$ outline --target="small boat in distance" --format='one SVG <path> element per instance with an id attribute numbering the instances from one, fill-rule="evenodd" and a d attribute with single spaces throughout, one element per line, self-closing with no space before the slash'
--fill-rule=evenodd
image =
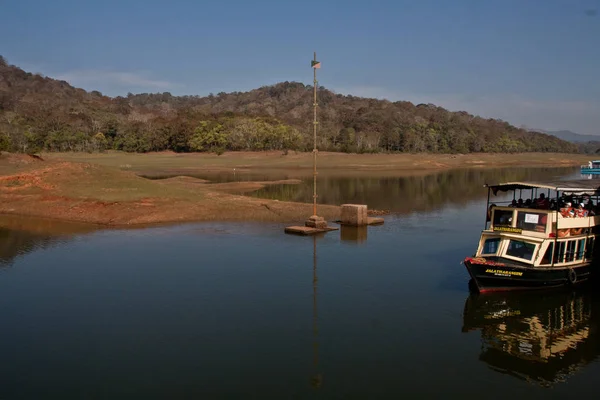
<path id="1" fill-rule="evenodd" d="M 577 284 L 588 280 L 593 270 L 594 246 L 600 223 L 600 210 L 598 206 L 599 187 L 589 180 L 538 183 L 528 182 L 511 182 L 484 186 L 488 188 L 487 214 L 485 227 L 481 234 L 477 250 L 473 257 L 465 258 L 464 263 L 472 279 L 472 287 L 479 292 L 550 288 Z M 513 192 L 513 199 L 490 204 L 490 193 L 496 196 L 499 192 Z M 521 200 L 523 196 L 528 197 L 526 201 Z"/>
<path id="2" fill-rule="evenodd" d="M 583 174 L 600 174 L 600 160 L 595 160 L 593 161 L 589 161 L 587 165 L 581 165 L 580 168 L 580 173 Z"/>

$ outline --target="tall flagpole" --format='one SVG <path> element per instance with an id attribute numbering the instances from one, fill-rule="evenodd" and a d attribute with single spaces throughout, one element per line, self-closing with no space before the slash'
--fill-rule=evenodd
<path id="1" fill-rule="evenodd" d="M 317 216 L 317 189 L 316 185 L 317 181 L 317 139 L 317 109 L 318 105 L 317 100 L 317 84 L 318 86 L 316 71 L 320 66 L 320 64 L 317 60 L 316 56 L 316 52 L 314 52 L 314 59 L 312 65 L 314 72 L 313 90 L 314 94 L 314 101 L 313 105 L 314 111 L 313 132 L 314 136 L 313 157 L 313 215 Z"/>
<path id="2" fill-rule="evenodd" d="M 314 52 L 314 57 L 311 63 L 314 75 L 313 84 L 313 108 L 314 106 L 313 132 L 313 213 L 305 222 L 304 227 L 294 226 L 285 228 L 286 233 L 314 234 L 316 233 L 337 230 L 337 228 L 329 227 L 326 220 L 324 218 L 317 215 L 317 156 L 318 151 L 317 146 L 317 128 L 318 124 L 317 117 L 317 110 L 318 106 L 317 99 L 317 86 L 318 88 L 317 74 L 316 70 L 321 67 L 321 63 L 317 61 L 316 52 Z"/>
<path id="3" fill-rule="evenodd" d="M 314 234 L 320 232 L 325 232 L 338 229 L 327 226 L 327 222 L 324 218 L 317 215 L 317 156 L 318 152 L 317 145 L 317 128 L 318 124 L 317 117 L 317 110 L 318 106 L 317 99 L 317 86 L 318 88 L 317 74 L 316 70 L 320 68 L 321 66 L 319 61 L 317 61 L 316 52 L 314 52 L 314 57 L 311 63 L 314 75 L 313 84 L 313 117 L 314 115 L 313 124 L 313 207 L 312 214 L 305 222 L 304 227 L 293 226 L 285 228 L 285 232 L 288 233 Z"/>

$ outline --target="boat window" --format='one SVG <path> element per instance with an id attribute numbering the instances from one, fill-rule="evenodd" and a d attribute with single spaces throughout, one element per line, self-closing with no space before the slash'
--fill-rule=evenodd
<path id="1" fill-rule="evenodd" d="M 586 259 L 591 259 L 593 254 L 595 238 L 593 237 L 589 237 L 587 240 L 585 254 Z"/>
<path id="2" fill-rule="evenodd" d="M 551 259 L 553 253 L 554 243 L 549 243 L 548 247 L 541 261 L 541 264 L 550 264 L 552 260 Z"/>
<path id="3" fill-rule="evenodd" d="M 580 239 L 578 242 L 577 254 L 576 259 L 579 260 L 583 259 L 585 246 L 585 239 Z"/>
<path id="4" fill-rule="evenodd" d="M 498 250 L 498 247 L 500 242 L 500 238 L 490 238 L 485 240 L 482 251 L 482 254 L 496 254 Z"/>
<path id="5" fill-rule="evenodd" d="M 556 250 L 554 254 L 554 263 L 560 263 L 564 262 L 564 261 L 566 242 L 562 241 L 557 243 Z"/>
<path id="6" fill-rule="evenodd" d="M 535 244 L 517 240 L 510 240 L 508 248 L 506 254 L 509 256 L 515 257 L 527 260 L 531 260 L 533 256 L 535 248 Z"/>
<path id="7" fill-rule="evenodd" d="M 493 225 L 496 226 L 512 226 L 512 224 L 513 210 L 502 210 L 496 209 L 494 212 L 494 216 Z"/>
<path id="8" fill-rule="evenodd" d="M 567 245 L 565 255 L 565 262 L 568 262 L 573 261 L 575 256 L 576 240 L 571 240 L 567 242 Z"/>
<path id="9" fill-rule="evenodd" d="M 517 223 L 516 227 L 524 230 L 540 232 L 545 232 L 547 223 L 548 214 L 528 211 L 519 211 L 517 214 Z"/>

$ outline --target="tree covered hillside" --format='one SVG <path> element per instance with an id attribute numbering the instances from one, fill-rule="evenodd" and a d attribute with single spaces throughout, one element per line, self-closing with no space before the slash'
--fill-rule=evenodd
<path id="1" fill-rule="evenodd" d="M 24 152 L 51 151 L 97 151 L 113 149 L 135 152 L 171 150 L 176 152 L 242 150 L 307 150 L 312 148 L 312 87 L 297 82 L 286 82 L 245 92 L 221 93 L 205 97 L 193 96 L 174 96 L 169 93 L 142 94 L 111 98 L 96 91 L 89 92 L 73 87 L 66 82 L 26 72 L 0 58 L 0 150 Z M 350 152 L 421 152 L 444 153 L 493 152 L 577 152 L 577 146 L 546 134 L 525 131 L 500 120 L 480 118 L 464 112 L 451 112 L 431 104 L 414 104 L 403 101 L 394 102 L 341 95 L 319 87 L 319 149 Z"/>

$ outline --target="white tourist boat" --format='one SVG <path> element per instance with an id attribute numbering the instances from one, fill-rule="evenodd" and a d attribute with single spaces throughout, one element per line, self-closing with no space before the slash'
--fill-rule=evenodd
<path id="1" fill-rule="evenodd" d="M 588 280 L 594 268 L 592 263 L 600 218 L 597 207 L 599 191 L 593 180 L 580 180 L 538 183 L 528 182 L 511 182 L 486 186 L 488 190 L 487 215 L 485 228 L 482 232 L 475 256 L 465 258 L 464 263 L 472 279 L 473 288 L 480 292 L 545 288 L 576 284 Z M 500 192 L 513 192 L 513 200 L 507 204 L 490 204 L 490 194 L 496 196 Z M 521 202 L 525 196 L 528 200 Z"/>

